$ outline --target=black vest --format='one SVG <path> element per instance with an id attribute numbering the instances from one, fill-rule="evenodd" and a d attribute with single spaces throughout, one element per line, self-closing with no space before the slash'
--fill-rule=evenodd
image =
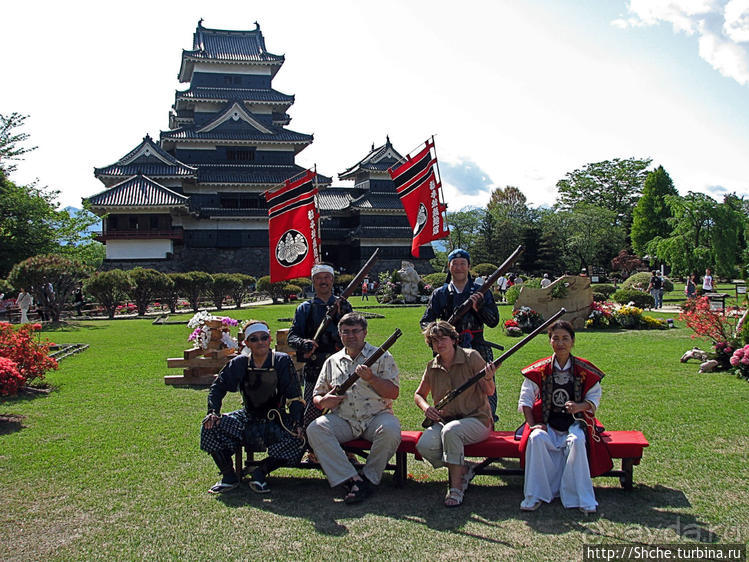
<path id="1" fill-rule="evenodd" d="M 268 411 L 279 406 L 280 398 L 278 388 L 278 375 L 275 368 L 275 353 L 271 350 L 271 368 L 258 368 L 251 366 L 252 358 L 248 357 L 248 365 L 246 373 L 241 382 L 240 389 L 246 414 L 256 417 L 265 417 Z"/>

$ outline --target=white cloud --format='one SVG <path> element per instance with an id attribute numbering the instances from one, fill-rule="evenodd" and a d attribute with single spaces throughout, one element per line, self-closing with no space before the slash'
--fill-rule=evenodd
<path id="1" fill-rule="evenodd" d="M 724 30 L 727 36 L 734 41 L 739 42 L 749 42 L 749 0 L 729 0 L 725 7 L 724 14 L 725 19 Z"/>
<path id="2" fill-rule="evenodd" d="M 620 28 L 656 25 L 661 22 L 670 23 L 676 33 L 683 32 L 689 35 L 698 35 L 699 55 L 722 75 L 732 79 L 742 85 L 749 84 L 749 14 L 749 0 L 630 0 L 627 6 L 631 16 L 612 21 L 612 25 Z"/>

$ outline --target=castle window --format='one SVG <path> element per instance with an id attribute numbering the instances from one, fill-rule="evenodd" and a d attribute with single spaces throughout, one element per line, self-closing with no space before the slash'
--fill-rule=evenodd
<path id="1" fill-rule="evenodd" d="M 255 161 L 255 149 L 227 149 L 226 153 L 227 155 L 227 161 L 235 161 L 240 162 Z"/>

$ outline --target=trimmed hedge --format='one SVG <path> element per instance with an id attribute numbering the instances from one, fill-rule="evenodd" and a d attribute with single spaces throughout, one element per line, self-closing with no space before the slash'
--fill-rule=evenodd
<path id="1" fill-rule="evenodd" d="M 652 308 L 654 305 L 654 298 L 648 293 L 634 289 L 621 289 L 612 294 L 611 299 L 615 302 L 621 304 L 627 304 L 632 301 L 637 308 Z"/>

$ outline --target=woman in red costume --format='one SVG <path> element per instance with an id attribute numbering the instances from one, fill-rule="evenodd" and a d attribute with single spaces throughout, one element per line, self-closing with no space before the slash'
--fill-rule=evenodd
<path id="1" fill-rule="evenodd" d="M 595 513 L 597 504 L 593 489 L 591 477 L 607 472 L 612 466 L 610 456 L 595 430 L 595 413 L 601 398 L 601 380 L 605 374 L 587 360 L 572 356 L 571 351 L 575 341 L 575 333 L 571 323 L 564 321 L 557 321 L 549 327 L 548 332 L 553 355 L 538 361 L 522 370 L 524 378 L 519 400 L 519 409 L 524 415 L 526 423 L 520 445 L 521 459 L 525 466 L 524 498 L 519 509 L 533 512 L 544 502 L 548 503 L 558 496 L 565 508 L 577 508 L 586 513 Z"/>

